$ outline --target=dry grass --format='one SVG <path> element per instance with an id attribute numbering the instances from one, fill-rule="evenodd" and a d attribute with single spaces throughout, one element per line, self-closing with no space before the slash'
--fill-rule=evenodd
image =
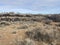
<path id="1" fill-rule="evenodd" d="M 31 16 L 26 15 L 25 17 L 21 16 L 23 17 L 10 17 L 9 15 L 8 19 L 9 18 L 10 21 L 9 21 L 4 20 L 6 21 L 2 20 L 0 23 L 0 45 L 60 45 L 60 23 L 58 22 L 54 22 L 48 19 L 47 21 L 47 18 L 45 16 L 36 16 L 36 19 L 35 17 L 30 15 Z M 5 18 L 6 20 L 7 17 L 2 17 L 0 18 Z M 41 17 L 41 19 L 39 18 Z M 10 20 L 11 19 L 13 20 Z M 51 21 L 51 22 L 50 23 L 50 21 Z M 48 23 L 48 24 L 47 25 L 47 23 Z"/>

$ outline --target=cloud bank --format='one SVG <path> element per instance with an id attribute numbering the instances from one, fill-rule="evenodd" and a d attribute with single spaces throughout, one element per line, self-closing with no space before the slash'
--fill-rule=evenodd
<path id="1" fill-rule="evenodd" d="M 0 11 L 14 11 L 21 12 L 30 13 L 28 12 L 33 13 L 60 13 L 60 0 L 0 0 Z"/>

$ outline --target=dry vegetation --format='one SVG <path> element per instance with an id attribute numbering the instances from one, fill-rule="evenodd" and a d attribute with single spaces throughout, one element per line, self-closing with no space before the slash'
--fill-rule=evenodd
<path id="1" fill-rule="evenodd" d="M 0 14 L 0 45 L 60 45 L 60 15 L 58 14 L 45 15 L 39 14 L 18 14 L 10 13 L 6 13 L 4 14 Z"/>

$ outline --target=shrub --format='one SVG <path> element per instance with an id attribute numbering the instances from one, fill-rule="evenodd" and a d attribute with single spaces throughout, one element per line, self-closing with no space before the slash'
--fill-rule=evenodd
<path id="1" fill-rule="evenodd" d="M 60 27 L 60 24 L 54 24 L 59 27 Z"/>
<path id="2" fill-rule="evenodd" d="M 18 18 L 14 18 L 14 21 L 20 21 L 20 19 Z"/>
<path id="3" fill-rule="evenodd" d="M 32 31 L 27 31 L 26 34 L 29 38 L 33 39 L 33 40 L 46 42 L 50 43 L 52 40 L 52 39 L 47 33 L 45 34 L 41 33 L 39 29 L 37 31 L 36 29 Z"/>
<path id="4" fill-rule="evenodd" d="M 32 21 L 41 22 L 44 20 L 44 21 L 49 19 L 43 16 L 38 16 L 40 17 L 37 16 L 35 17 L 34 17 L 31 19 Z"/>
<path id="5" fill-rule="evenodd" d="M 26 14 L 26 17 L 31 17 L 31 15 Z"/>
<path id="6" fill-rule="evenodd" d="M 41 21 L 46 24 L 49 24 L 53 21 L 51 20 L 48 19 Z"/>
<path id="7" fill-rule="evenodd" d="M 0 22 L 0 26 L 6 26 L 10 25 L 10 23 L 4 22 Z"/>
<path id="8" fill-rule="evenodd" d="M 16 34 L 16 31 L 13 31 L 12 34 Z"/>
<path id="9" fill-rule="evenodd" d="M 48 17 L 50 19 L 54 21 L 55 22 L 60 22 L 60 15 L 54 14 L 56 15 L 52 15 Z"/>
<path id="10" fill-rule="evenodd" d="M 29 27 L 25 25 L 24 25 L 20 27 L 17 27 L 17 29 L 27 29 Z"/>
<path id="11" fill-rule="evenodd" d="M 20 40 L 16 39 L 13 41 L 13 44 L 18 45 L 34 45 L 36 44 L 32 41 L 34 40 L 28 39 L 22 40 L 18 39 Z"/>

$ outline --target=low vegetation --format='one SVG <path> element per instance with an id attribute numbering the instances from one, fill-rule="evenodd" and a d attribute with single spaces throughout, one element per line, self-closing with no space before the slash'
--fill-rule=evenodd
<path id="1" fill-rule="evenodd" d="M 0 15 L 0 45 L 60 45 L 60 14 L 50 14 L 46 15 L 38 14 L 16 14 L 12 12 L 9 13 L 1 14 Z"/>

